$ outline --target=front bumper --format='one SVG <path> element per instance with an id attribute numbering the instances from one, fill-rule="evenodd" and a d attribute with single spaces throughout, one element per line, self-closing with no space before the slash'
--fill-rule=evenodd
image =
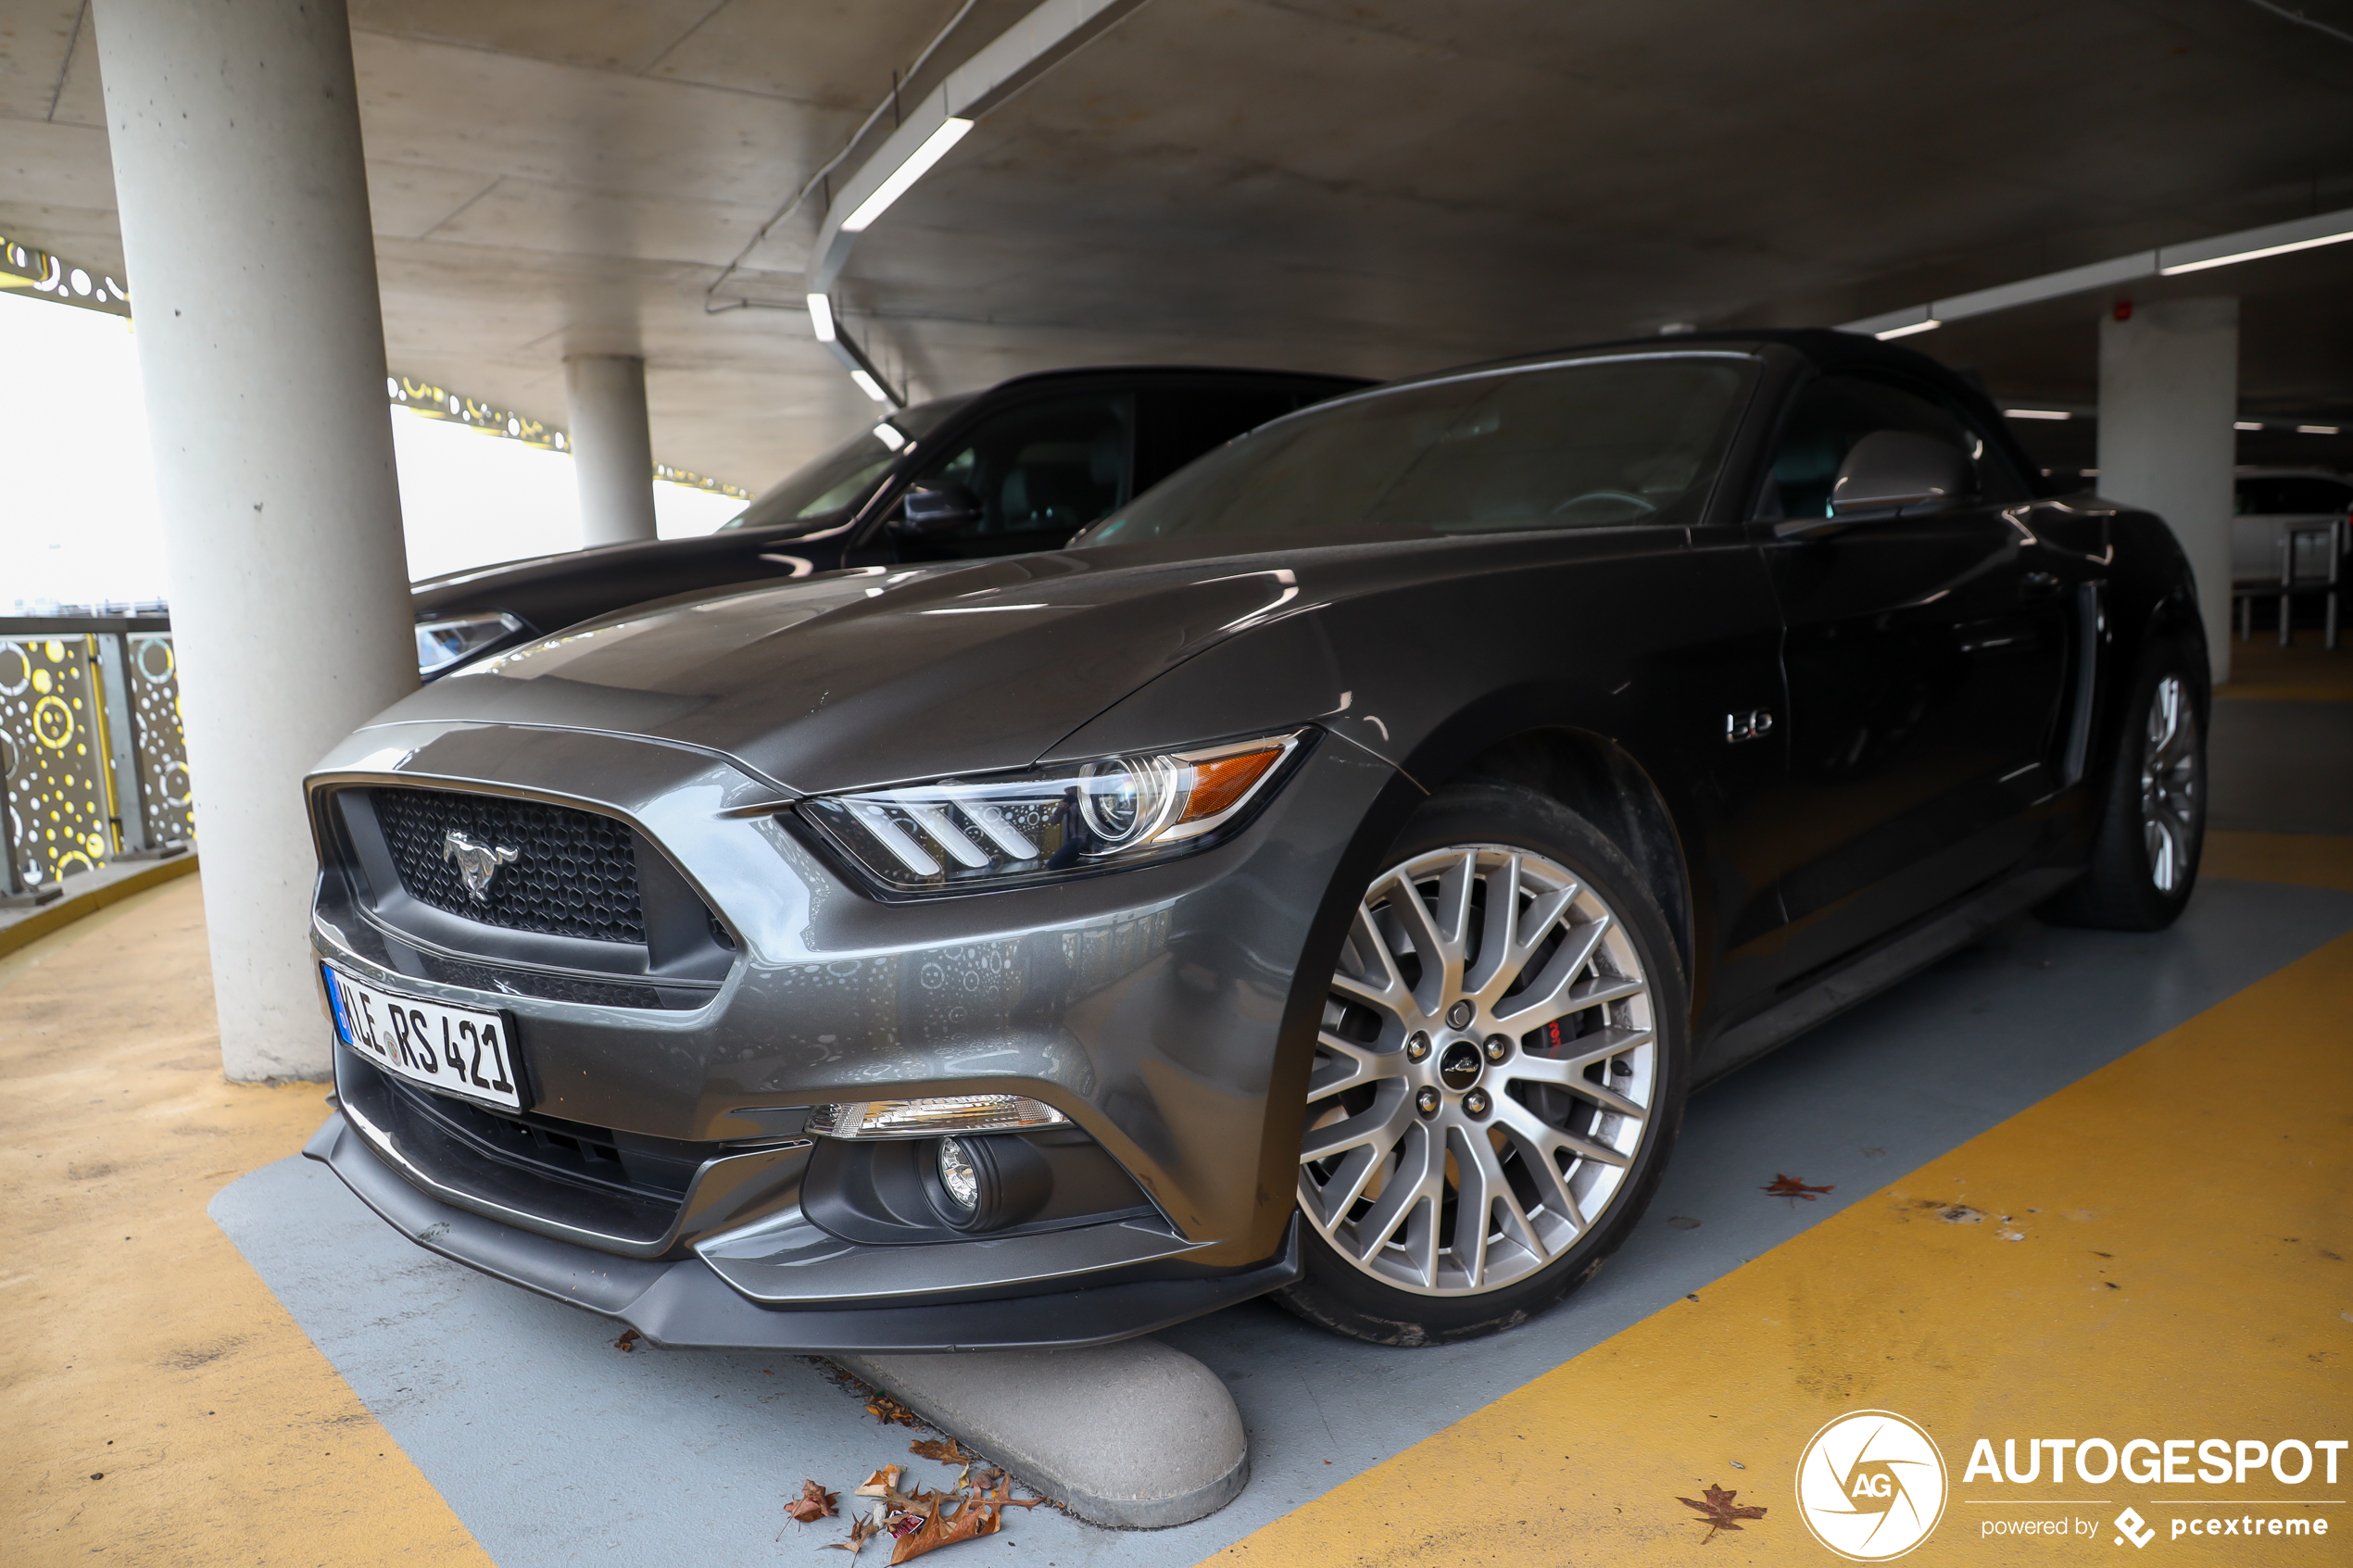
<path id="1" fill-rule="evenodd" d="M 305 1145 L 304 1156 L 324 1162 L 371 1210 L 419 1246 L 498 1279 L 609 1317 L 664 1347 L 870 1353 L 1080 1348 L 1139 1336 L 1253 1298 L 1300 1277 L 1295 1221 L 1279 1255 L 1261 1267 L 1213 1278 L 1142 1281 L 1000 1298 L 899 1305 L 849 1304 L 785 1310 L 762 1305 L 731 1286 L 699 1256 L 670 1261 L 624 1258 L 510 1225 L 438 1200 L 394 1169 L 339 1111 Z"/>
<path id="2" fill-rule="evenodd" d="M 1036 888 L 891 905 L 844 880 L 774 817 L 778 792 L 716 756 L 585 731 L 429 722 L 362 730 L 313 774 L 324 854 L 312 938 L 319 957 L 365 984 L 447 1005 L 503 1012 L 529 1090 L 525 1113 L 498 1129 L 459 1127 L 338 1047 L 343 1123 L 314 1150 L 377 1211 L 422 1244 L 493 1274 L 620 1318 L 664 1343 L 875 1350 L 1105 1343 L 1257 1295 L 1295 1277 L 1292 1182 L 1304 1076 L 1322 986 L 1297 987 L 1307 935 L 1353 834 L 1401 774 L 1352 746 L 1321 746 L 1238 838 L 1178 861 Z M 334 847 L 333 790 L 382 786 L 491 792 L 594 809 L 627 822 L 730 932 L 731 963 L 683 991 L 654 972 L 630 984 L 666 988 L 659 1001 L 614 1001 L 613 980 L 510 962 L 501 971 L 388 923 Z M 809 1106 L 832 1101 L 1012 1091 L 1055 1105 L 1101 1165 L 1095 1189 L 1128 1195 L 989 1235 L 873 1236 L 837 1223 L 818 1173 L 830 1148 L 798 1139 Z M 495 1141 L 507 1137 L 606 1140 L 605 1157 L 671 1160 L 666 1183 L 603 1162 L 546 1183 Z"/>

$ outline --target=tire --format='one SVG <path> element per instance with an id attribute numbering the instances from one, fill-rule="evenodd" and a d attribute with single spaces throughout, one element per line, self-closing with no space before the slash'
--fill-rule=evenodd
<path id="1" fill-rule="evenodd" d="M 1592 1277 L 1628 1236 L 1654 1193 L 1675 1142 L 1688 1090 L 1687 991 L 1664 915 L 1629 859 L 1589 822 L 1553 799 L 1519 786 L 1482 782 L 1443 790 L 1416 810 L 1360 902 L 1336 967 L 1309 1090 L 1299 1191 L 1304 1277 L 1276 1295 L 1290 1311 L 1340 1334 L 1390 1346 L 1422 1346 L 1474 1338 L 1519 1324 Z M 1488 911 L 1508 891 L 1517 915 L 1509 926 Z M 1460 1221 L 1483 1196 L 1486 1223 L 1474 1229 Z"/>
<path id="2" fill-rule="evenodd" d="M 2170 925 L 2179 917 L 2194 888 L 2201 855 L 2207 807 L 2206 721 L 2208 687 L 2196 652 L 2171 639 L 2153 642 L 2136 671 L 2083 878 L 2043 908 L 2043 915 L 2057 923 L 2125 931 L 2154 931 Z"/>

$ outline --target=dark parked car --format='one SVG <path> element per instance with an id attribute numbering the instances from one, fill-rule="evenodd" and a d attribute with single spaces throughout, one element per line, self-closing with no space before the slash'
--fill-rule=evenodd
<path id="1" fill-rule="evenodd" d="M 873 568 L 640 608 L 484 660 L 397 704 L 336 750 L 309 782 L 321 862 L 314 934 L 334 1024 L 339 1110 L 308 1150 L 421 1245 L 677 1344 L 847 1349 L 1084 1344 L 1139 1333 L 1265 1292 L 1341 1333 L 1411 1345 L 1506 1328 L 1592 1275 L 1655 1190 L 1690 1091 L 2021 909 L 2133 930 L 2170 922 L 2190 894 L 2201 844 L 2207 654 L 2185 560 L 2162 521 L 2088 495 L 2045 496 L 1984 399 L 1924 357 L 1864 338 L 1802 332 L 1652 340 L 1480 367 L 1378 388 L 1287 416 L 1185 469 L 1062 549 L 1005 559 Z"/>
<path id="2" fill-rule="evenodd" d="M 473 569 L 418 583 L 412 591 L 420 673 L 433 680 L 474 659 L 631 604 L 692 591 L 801 577 L 844 566 L 977 558 L 1053 547 L 1195 458 L 1252 427 L 1323 398 L 1367 385 L 1360 379 L 1243 370 L 1103 368 L 1022 375 L 981 393 L 930 400 L 893 413 L 769 489 L 712 535 L 608 546 Z"/>

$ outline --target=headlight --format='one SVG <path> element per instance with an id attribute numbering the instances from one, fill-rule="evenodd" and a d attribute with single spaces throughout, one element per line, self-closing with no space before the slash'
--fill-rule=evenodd
<path id="1" fill-rule="evenodd" d="M 528 629 L 522 621 L 511 614 L 497 612 L 459 616 L 419 621 L 414 626 L 418 665 L 421 677 L 428 677 L 487 647 Z"/>
<path id="2" fill-rule="evenodd" d="M 1171 753 L 1116 757 L 999 775 L 812 798 L 799 804 L 799 810 L 874 880 L 891 891 L 910 893 L 963 892 L 1132 865 L 1198 849 L 1239 822 L 1250 805 L 1268 789 L 1306 739 L 1307 731 L 1295 732 Z"/>

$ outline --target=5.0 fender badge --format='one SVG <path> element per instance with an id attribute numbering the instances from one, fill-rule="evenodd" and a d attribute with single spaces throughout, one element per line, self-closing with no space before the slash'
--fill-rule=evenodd
<path id="1" fill-rule="evenodd" d="M 510 847 L 474 843 L 460 831 L 452 829 L 444 835 L 443 859 L 456 861 L 464 887 L 476 902 L 486 903 L 489 889 L 500 868 L 519 859 L 519 851 Z"/>

